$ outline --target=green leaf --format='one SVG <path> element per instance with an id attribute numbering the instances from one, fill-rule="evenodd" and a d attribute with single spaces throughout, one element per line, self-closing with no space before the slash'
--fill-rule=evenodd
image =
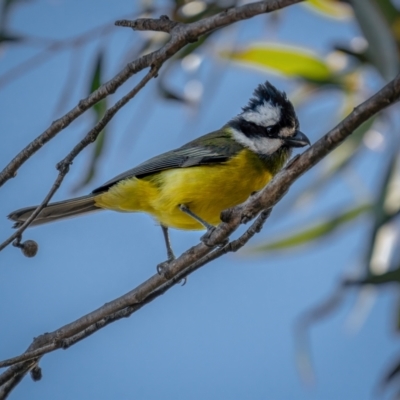
<path id="1" fill-rule="evenodd" d="M 361 215 L 372 210 L 372 205 L 368 204 L 364 204 L 346 211 L 339 215 L 327 220 L 312 225 L 308 228 L 291 235 L 270 243 L 254 247 L 251 251 L 260 252 L 275 250 L 280 250 L 305 244 L 321 238 L 331 233 L 344 224 L 349 222 Z"/>
<path id="2" fill-rule="evenodd" d="M 375 275 L 371 275 L 364 279 L 356 280 L 352 280 L 350 279 L 344 282 L 346 286 L 370 285 L 378 285 L 390 283 L 400 283 L 400 269 L 391 270 L 386 272 L 382 274 Z"/>
<path id="3" fill-rule="evenodd" d="M 353 15 L 351 9 L 347 4 L 334 0 L 309 0 L 301 4 L 303 4 L 312 10 L 321 14 L 325 16 L 337 19 L 344 19 L 349 18 Z"/>
<path id="4" fill-rule="evenodd" d="M 331 83 L 335 81 L 335 75 L 326 62 L 316 55 L 308 50 L 299 48 L 273 44 L 263 45 L 265 44 L 256 45 L 254 44 L 249 46 L 245 49 L 232 52 L 226 51 L 221 52 L 221 56 L 248 66 L 260 68 L 264 70 L 271 70 L 290 78 L 302 78 L 309 81 L 320 83 Z"/>
<path id="5" fill-rule="evenodd" d="M 92 77 L 90 81 L 89 93 L 91 93 L 98 89 L 101 84 L 101 78 L 103 66 L 103 52 L 99 52 L 97 56 L 92 74 Z M 98 102 L 96 105 L 99 104 Z"/>
<path id="6" fill-rule="evenodd" d="M 377 198 L 373 210 L 374 220 L 367 246 L 366 247 L 365 264 L 367 268 L 367 273 L 372 275 L 374 274 L 372 261 L 374 254 L 379 233 L 383 226 L 396 217 L 398 210 L 394 209 L 393 206 L 388 204 L 388 196 L 393 196 L 393 191 L 392 183 L 397 173 L 398 163 L 400 163 L 399 159 L 399 147 L 398 143 L 397 146 L 387 151 L 392 153 L 388 156 L 389 160 L 385 172 L 381 173 L 380 184 L 380 188 L 377 189 Z"/>
<path id="7" fill-rule="evenodd" d="M 393 4 L 391 0 L 375 0 L 375 2 L 379 8 L 382 13 L 382 14 L 390 24 L 394 27 L 394 24 L 398 23 L 398 19 L 400 15 L 400 13 L 397 9 Z"/>
<path id="8" fill-rule="evenodd" d="M 374 1 L 352 0 L 352 4 L 355 16 L 357 20 L 358 24 L 368 43 L 368 47 L 366 51 L 366 55 L 369 61 L 378 71 L 384 79 L 388 81 L 396 76 L 400 67 L 400 60 L 396 42 L 392 31 L 390 25 L 379 8 L 378 4 Z"/>
<path id="9" fill-rule="evenodd" d="M 89 183 L 95 175 L 98 161 L 103 152 L 106 139 L 106 129 L 103 129 L 98 136 L 95 143 L 94 148 L 90 149 L 92 150 L 87 170 L 82 179 L 74 188 L 73 191 L 77 191 Z M 103 67 L 104 61 L 104 56 L 102 51 L 100 51 L 96 59 L 91 76 L 89 90 L 89 94 L 96 90 L 101 86 L 102 82 Z M 95 118 L 95 123 L 98 123 L 103 117 L 107 109 L 107 103 L 106 99 L 103 99 L 95 104 L 92 108 Z"/>

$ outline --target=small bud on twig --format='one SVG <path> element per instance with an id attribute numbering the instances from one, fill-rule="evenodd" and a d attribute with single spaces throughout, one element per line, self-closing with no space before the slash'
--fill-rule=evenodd
<path id="1" fill-rule="evenodd" d="M 42 376 L 42 371 L 40 367 L 39 366 L 35 366 L 30 372 L 32 380 L 34 381 L 38 381 L 41 380 Z"/>
<path id="2" fill-rule="evenodd" d="M 21 243 L 21 237 L 19 237 L 13 242 L 13 246 L 20 248 L 23 254 L 27 257 L 34 257 L 37 253 L 38 249 L 38 245 L 35 241 L 31 240 L 27 240 L 27 241 Z"/>

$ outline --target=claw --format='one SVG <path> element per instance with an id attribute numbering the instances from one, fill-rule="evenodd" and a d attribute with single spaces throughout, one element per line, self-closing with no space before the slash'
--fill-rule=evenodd
<path id="1" fill-rule="evenodd" d="M 168 269 L 170 262 L 174 260 L 172 259 L 170 259 L 158 264 L 156 268 L 159 275 L 162 276 L 167 279 L 171 279 Z"/>
<path id="2" fill-rule="evenodd" d="M 205 245 L 209 247 L 213 247 L 217 246 L 218 247 L 223 247 L 229 243 L 229 238 L 224 239 L 222 242 L 218 243 L 211 244 L 210 241 L 212 235 L 216 228 L 217 227 L 212 227 L 208 229 L 207 230 L 207 231 L 200 239 Z"/>
<path id="3" fill-rule="evenodd" d="M 209 242 L 210 239 L 212 235 L 216 228 L 215 227 L 211 227 L 209 228 L 208 228 L 205 234 L 201 236 L 200 240 L 207 246 L 210 247 L 214 247 L 214 245 L 211 245 Z"/>
<path id="4" fill-rule="evenodd" d="M 159 263 L 156 268 L 158 274 L 160 275 L 164 275 L 165 270 L 168 266 L 168 261 L 164 261 L 166 262 Z"/>
<path id="5" fill-rule="evenodd" d="M 187 277 L 185 277 L 178 282 L 179 283 L 181 283 L 181 286 L 185 286 L 187 282 Z"/>

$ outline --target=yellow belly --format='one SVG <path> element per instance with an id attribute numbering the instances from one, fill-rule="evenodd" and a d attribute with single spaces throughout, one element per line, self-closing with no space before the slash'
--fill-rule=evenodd
<path id="1" fill-rule="evenodd" d="M 150 214 L 161 224 L 168 227 L 191 230 L 205 229 L 202 225 L 179 209 L 179 204 L 184 204 L 194 213 L 212 225 L 220 224 L 220 214 L 223 210 L 244 202 L 252 192 L 259 190 L 265 186 L 273 176 L 267 170 L 265 164 L 254 154 L 248 150 L 244 150 L 226 163 L 207 166 L 171 169 L 140 179 L 135 177 L 124 180 L 113 186 L 106 192 L 95 197 L 96 205 L 102 208 L 126 212 L 145 212 Z"/>

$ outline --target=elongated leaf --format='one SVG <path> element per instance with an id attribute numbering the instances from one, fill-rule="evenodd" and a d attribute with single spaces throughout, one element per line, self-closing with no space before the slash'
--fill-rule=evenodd
<path id="1" fill-rule="evenodd" d="M 82 179 L 74 188 L 73 191 L 79 190 L 91 181 L 95 175 L 97 163 L 103 152 L 106 139 L 106 129 L 103 129 L 98 136 L 91 154 L 87 170 Z M 90 82 L 89 93 L 91 93 L 101 86 L 102 82 L 102 78 L 104 58 L 103 52 L 99 52 L 92 73 Z M 107 104 L 106 99 L 103 99 L 94 105 L 92 109 L 94 114 L 96 123 L 102 119 L 107 109 Z"/>
<path id="2" fill-rule="evenodd" d="M 392 0 L 375 0 L 375 2 L 381 11 L 383 16 L 384 16 L 389 23 L 394 29 L 399 23 L 400 11 L 393 5 Z"/>
<path id="3" fill-rule="evenodd" d="M 391 283 L 395 283 L 400 284 L 400 269 L 394 269 L 396 270 L 391 270 L 384 273 L 383 274 L 371 275 L 364 279 L 356 280 L 352 280 L 350 279 L 345 281 L 345 285 L 348 286 L 371 285 L 378 285 Z"/>
<path id="4" fill-rule="evenodd" d="M 316 55 L 305 49 L 274 44 L 262 44 L 256 45 L 254 44 L 249 46 L 245 49 L 231 52 L 226 51 L 221 52 L 221 56 L 251 67 L 255 67 L 276 72 L 288 77 L 295 78 L 302 78 L 306 80 L 321 83 L 331 83 L 335 82 L 335 77 L 327 63 Z"/>
<path id="5" fill-rule="evenodd" d="M 100 52 L 97 57 L 96 62 L 95 62 L 91 80 L 90 83 L 89 93 L 93 92 L 101 86 L 102 77 L 103 63 L 103 52 Z M 93 108 L 96 114 L 97 119 L 99 119 L 104 115 L 105 107 L 104 101 L 100 101 L 93 106 Z"/>
<path id="6" fill-rule="evenodd" d="M 362 214 L 372 210 L 372 205 L 368 204 L 364 204 L 343 212 L 343 213 L 328 220 L 311 225 L 310 227 L 276 241 L 255 247 L 250 251 L 261 252 L 275 250 L 279 250 L 302 245 L 319 239 L 331 233 L 341 226 L 353 220 Z"/>
<path id="7" fill-rule="evenodd" d="M 394 148 L 388 149 L 387 152 L 390 153 L 385 157 L 390 158 L 385 170 L 381 175 L 381 179 L 380 186 L 377 190 L 377 196 L 376 203 L 374 207 L 374 218 L 373 227 L 371 231 L 368 245 L 366 246 L 365 263 L 367 269 L 367 273 L 373 274 L 371 262 L 374 254 L 378 234 L 382 226 L 386 224 L 395 214 L 390 214 L 396 210 L 387 209 L 387 202 L 388 194 L 390 194 L 390 183 L 396 173 L 398 155 L 400 146 L 397 142 Z"/>
<path id="8" fill-rule="evenodd" d="M 375 1 L 355 0 L 349 0 L 352 6 L 359 25 L 364 35 L 368 42 L 368 46 L 366 54 L 371 64 L 375 66 L 378 71 L 384 79 L 389 80 L 394 78 L 398 72 L 400 63 L 399 55 L 396 42 L 388 22 L 380 11 Z"/>
<path id="9" fill-rule="evenodd" d="M 309 0 L 301 4 L 303 4 L 308 7 L 312 10 L 321 14 L 325 16 L 337 19 L 343 19 L 350 18 L 352 14 L 351 8 L 347 4 L 334 0 Z"/>

